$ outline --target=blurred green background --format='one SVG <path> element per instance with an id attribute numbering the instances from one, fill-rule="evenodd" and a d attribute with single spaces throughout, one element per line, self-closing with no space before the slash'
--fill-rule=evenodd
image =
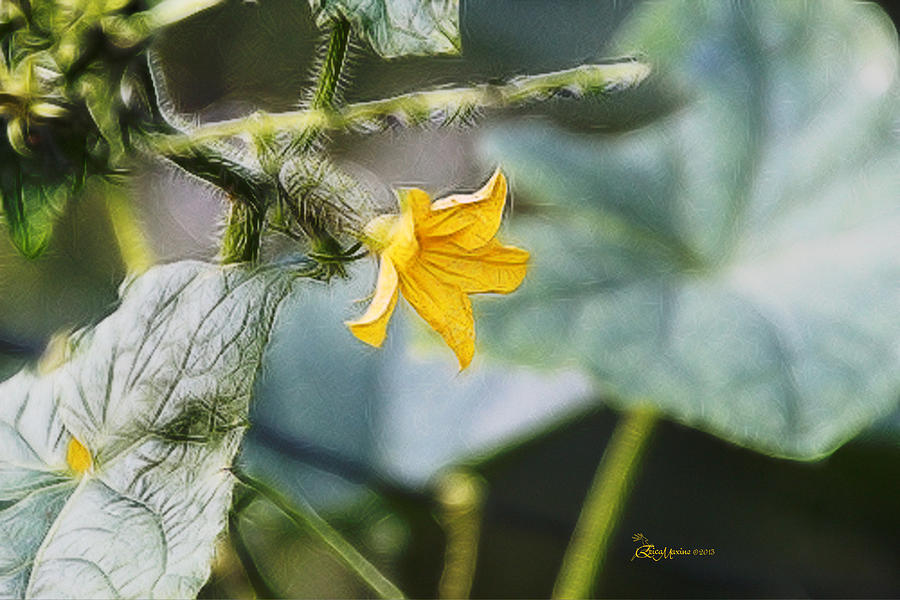
<path id="1" fill-rule="evenodd" d="M 896 58 L 888 113 L 855 93 L 868 81 L 878 92 L 878 71 L 861 85 L 840 71 L 875 25 L 854 20 L 879 13 L 845 4 L 779 5 L 787 36 L 815 35 L 795 57 L 737 35 L 779 24 L 767 4 L 722 4 L 702 23 L 676 7 L 683 19 L 662 19 L 660 8 L 641 2 L 462 1 L 463 56 L 382 60 L 360 45 L 353 52 L 345 101 L 369 100 L 429 86 L 466 84 L 558 69 L 627 52 L 627 36 L 649 27 L 661 47 L 676 48 L 661 77 L 604 101 L 560 98 L 519 111 L 488 115 L 466 129 L 393 130 L 371 136 L 335 135 L 331 150 L 345 168 L 370 183 L 385 203 L 393 186 L 420 185 L 434 194 L 477 187 L 498 161 L 510 172 L 513 188 L 512 223 L 501 236 L 533 251 L 539 270 L 521 296 L 477 302 L 479 336 L 488 350 L 461 376 L 450 354 L 421 329 L 410 310 L 400 310 L 384 351 L 376 352 L 354 341 L 341 324 L 375 279 L 371 263 L 359 264 L 349 280 L 309 287 L 283 309 L 266 359 L 241 460 L 252 473 L 308 500 L 411 597 L 435 596 L 446 545 L 435 487 L 450 468 L 465 468 L 484 477 L 486 493 L 473 597 L 548 597 L 588 485 L 618 416 L 595 379 L 614 382 L 633 376 L 614 356 L 588 364 L 565 319 L 575 311 L 566 290 L 572 281 L 615 286 L 594 270 L 630 274 L 654 268 L 678 276 L 683 266 L 665 264 L 656 254 L 606 247 L 588 213 L 598 198 L 655 234 L 673 225 L 666 212 L 687 196 L 704 219 L 703 192 L 719 185 L 801 194 L 834 170 L 845 174 L 855 202 L 873 214 L 898 198 Z M 668 420 L 658 428 L 613 541 L 596 591 L 609 597 L 896 597 L 899 593 L 900 416 L 886 404 L 866 410 L 853 407 L 876 384 L 865 381 L 800 404 L 800 423 L 829 401 L 862 424 L 884 415 L 852 441 L 817 462 L 774 459 Z M 157 44 L 180 109 L 211 120 L 259 110 L 289 110 L 309 81 L 316 47 L 325 37 L 315 30 L 306 1 L 263 0 L 255 3 L 229 2 L 171 30 Z M 124 272 L 101 201 L 88 195 L 64 215 L 48 253 L 36 261 L 18 258 L 6 240 L 0 241 L 0 378 L 36 358 L 54 332 L 93 323 L 111 310 Z M 323 549 L 262 500 L 243 509 L 236 524 L 273 594 L 289 597 L 366 597 L 370 592 Z M 143 227 L 159 260 L 215 256 L 224 206 L 221 196 L 165 165 L 147 163 L 129 184 Z M 681 127 L 720 127 L 719 148 L 674 144 L 675 152 L 752 154 L 779 145 L 795 120 L 821 132 L 768 163 L 752 157 L 763 176 L 701 170 L 695 163 L 651 160 Z M 243 569 L 224 541 L 204 597 L 249 596 Z M 895 254 L 884 269 L 872 271 L 883 306 L 865 324 L 894 333 L 898 281 Z M 782 454 L 824 448 L 854 431 L 831 433 L 809 426 L 809 437 L 759 442 L 735 435 L 736 442 Z M 716 548 L 715 557 L 654 562 L 631 560 L 638 531 L 659 546 Z M 712 82 L 708 97 L 724 102 L 719 123 L 692 122 L 688 102 L 697 92 L 678 81 Z M 775 123 L 730 123 L 728 112 L 742 113 L 741 87 L 714 87 L 746 80 L 746 103 L 757 102 Z M 665 409 L 720 436 L 729 430 L 728 416 L 695 415 L 677 401 Z M 553 191 L 575 200 L 569 238 L 541 210 L 559 201 Z M 717 394 L 673 371 L 645 385 Z M 756 216 L 771 239 L 808 233 L 789 224 L 780 231 L 764 205 Z M 724 243 L 710 221 L 692 241 L 715 257 Z M 523 327 L 551 331 L 540 354 L 513 334 Z M 550 317 L 530 311 L 528 302 L 546 303 L 545 290 L 564 290 Z M 751 76 L 770 66 L 778 85 L 761 89 Z M 835 186 L 834 201 L 811 207 L 824 213 L 841 205 L 842 190 Z M 869 293 L 852 281 L 839 280 L 833 289 Z M 645 170 L 630 169 L 636 151 L 648 154 Z M 820 61 L 822 80 L 803 70 L 808 60 Z M 710 350 L 699 345 L 691 359 L 705 366 Z M 618 343 L 605 324 L 595 343 Z M 873 359 L 857 349 L 858 366 L 864 373 Z M 666 179 L 680 167 L 688 170 L 686 183 Z M 653 342 L 652 332 L 639 329 L 627 336 Z M 838 142 L 838 161 L 819 149 Z M 724 392 L 741 387 L 727 371 Z M 823 121 L 811 114 L 836 105 Z M 777 65 L 764 62 L 771 54 L 784 57 Z M 523 314 L 524 326 L 507 322 Z M 271 245 L 270 258 L 284 249 Z"/>

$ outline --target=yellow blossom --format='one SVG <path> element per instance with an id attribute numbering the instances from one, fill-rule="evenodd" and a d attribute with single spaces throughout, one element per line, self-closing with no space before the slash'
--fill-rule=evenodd
<path id="1" fill-rule="evenodd" d="M 379 347 L 385 338 L 387 325 L 400 293 L 432 328 L 439 333 L 457 356 L 461 370 L 470 364 L 474 351 L 474 324 L 469 293 L 510 293 L 518 287 L 525 276 L 529 254 L 522 249 L 501 245 L 494 237 L 499 227 L 507 193 L 506 179 L 498 169 L 484 187 L 472 194 L 453 195 L 433 202 L 425 191 L 413 188 L 399 191 L 401 214 L 377 217 L 365 227 L 366 242 L 380 257 L 380 268 L 374 297 L 365 314 L 358 320 L 346 322 L 353 334 L 366 343 Z"/>
<path id="2" fill-rule="evenodd" d="M 84 445 L 76 438 L 72 437 L 67 448 L 67 464 L 71 470 L 80 475 L 88 471 L 92 466 L 92 458 L 90 453 Z"/>

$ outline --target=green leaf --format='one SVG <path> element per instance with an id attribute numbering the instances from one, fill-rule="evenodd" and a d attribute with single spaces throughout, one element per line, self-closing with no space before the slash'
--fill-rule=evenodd
<path id="1" fill-rule="evenodd" d="M 588 379 L 568 368 L 548 373 L 491 363 L 477 353 L 473 364 L 460 374 L 455 357 L 447 347 L 420 348 L 411 334 L 414 325 L 424 323 L 402 300 L 393 315 L 384 349 L 373 349 L 355 338 L 342 322 L 358 314 L 361 307 L 353 302 L 369 294 L 374 284 L 375 267 L 370 263 L 352 267 L 350 280 L 335 280 L 327 287 L 293 295 L 283 306 L 264 367 L 266 375 L 255 390 L 251 429 L 241 452 L 250 470 L 262 478 L 274 480 L 320 506 L 339 504 L 354 494 L 346 482 L 368 478 L 386 480 L 400 486 L 421 489 L 444 467 L 480 459 L 532 437 L 591 407 Z M 505 298 L 475 298 L 476 314 L 493 300 L 503 305 Z"/>
<path id="2" fill-rule="evenodd" d="M 375 52 L 387 59 L 407 55 L 423 55 L 445 53 L 456 53 L 460 51 L 459 0 L 309 0 L 319 26 L 326 27 L 331 19 L 343 17 L 350 21 L 356 33 L 370 43 Z"/>
<path id="3" fill-rule="evenodd" d="M 195 595 L 208 576 L 214 541 L 223 528 L 234 480 L 227 470 L 241 440 L 246 421 L 250 392 L 278 305 L 291 288 L 291 278 L 276 270 L 223 269 L 194 261 L 154 268 L 126 286 L 120 308 L 97 325 L 70 338 L 66 361 L 44 374 L 23 370 L 0 386 L 0 597 L 187 597 Z M 93 468 L 80 476 L 67 468 L 67 449 L 74 437 L 91 453 Z"/>
<path id="4" fill-rule="evenodd" d="M 531 252 L 535 263 L 525 286 L 479 324 L 498 354 L 530 364 L 579 364 L 593 374 L 602 393 L 612 395 L 620 406 L 651 405 L 676 419 L 753 449 L 785 457 L 809 459 L 827 454 L 896 405 L 900 394 L 900 318 L 900 176 L 896 31 L 876 6 L 857 3 L 705 3 L 643 4 L 622 35 L 615 52 L 643 52 L 670 90 L 681 94 L 682 108 L 651 126 L 622 136 L 578 137 L 537 123 L 495 130 L 482 146 L 487 158 L 508 170 L 522 208 L 525 195 L 534 203 L 516 217 L 513 238 Z"/>
<path id="5" fill-rule="evenodd" d="M 43 252 L 51 238 L 54 225 L 62 213 L 69 194 L 70 185 L 65 184 L 59 185 L 37 181 L 22 174 L 18 159 L 14 155 L 2 169 L 0 185 L 0 199 L 2 203 L 2 216 L 13 244 L 26 257 L 35 258 Z"/>
<path id="6" fill-rule="evenodd" d="M 60 108 L 58 97 L 48 95 L 38 102 L 30 102 L 28 117 L 12 117 L 7 124 L 5 139 L 0 140 L 0 213 L 13 243 L 24 256 L 34 259 L 43 252 L 50 240 L 56 222 L 63 212 L 67 201 L 83 184 L 88 164 L 85 148 L 84 133 L 79 130 L 79 124 Z M 53 89 L 60 75 L 53 60 L 44 51 L 28 55 L 32 60 L 20 62 L 18 76 L 33 83 L 36 90 Z"/>
<path id="7" fill-rule="evenodd" d="M 121 124 L 119 118 L 122 106 L 122 102 L 119 91 L 119 80 L 114 79 L 111 73 L 102 71 L 96 74 L 86 74 L 79 80 L 80 90 L 86 106 L 97 128 L 109 147 L 108 166 L 114 169 L 122 166 L 126 152 Z"/>

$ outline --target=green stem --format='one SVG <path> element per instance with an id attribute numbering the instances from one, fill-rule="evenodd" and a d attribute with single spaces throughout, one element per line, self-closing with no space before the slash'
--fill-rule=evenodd
<path id="1" fill-rule="evenodd" d="M 236 555 L 240 561 L 248 580 L 257 598 L 276 598 L 281 597 L 270 586 L 258 568 L 250 550 L 240 530 L 240 513 L 253 499 L 256 495 L 255 490 L 239 487 L 236 491 L 235 501 L 229 516 L 229 538 Z"/>
<path id="2" fill-rule="evenodd" d="M 221 3 L 224 0 L 163 0 L 148 11 L 151 22 L 155 27 L 163 27 L 168 26 L 185 19 L 214 6 Z"/>
<path id="3" fill-rule="evenodd" d="M 574 88 L 584 95 L 601 94 L 637 85 L 649 74 L 649 68 L 643 63 L 629 61 L 620 63 L 597 65 L 585 65 L 563 71 L 519 78 L 504 85 L 479 85 L 474 87 L 417 92 L 386 99 L 348 105 L 339 110 L 312 106 L 308 109 L 273 114 L 260 112 L 244 117 L 199 126 L 189 134 L 157 136 L 151 141 L 164 152 L 179 152 L 210 140 L 246 133 L 267 136 L 279 131 L 340 130 L 369 123 L 377 123 L 388 115 L 404 115 L 412 121 L 425 120 L 436 114 L 445 113 L 449 122 L 456 116 L 478 109 L 501 108 L 513 106 L 545 98 L 562 89 Z M 336 86 L 339 77 L 335 76 L 327 79 Z"/>
<path id="4" fill-rule="evenodd" d="M 255 206 L 241 200 L 231 199 L 231 204 L 222 244 L 222 264 L 229 264 L 241 262 L 255 262 L 259 256 L 261 236 L 263 227 L 264 214 L 262 210 Z"/>
<path id="5" fill-rule="evenodd" d="M 561 569 L 553 591 L 553 598 L 588 598 L 601 567 L 613 532 L 624 504 L 628 496 L 633 478 L 657 418 L 651 411 L 638 409 L 625 414 L 617 426 L 605 451 L 583 505 L 582 510 L 563 560 Z"/>
<path id="6" fill-rule="evenodd" d="M 323 519 L 315 511 L 307 502 L 300 500 L 297 508 L 274 489 L 234 468 L 233 472 L 239 481 L 267 499 L 301 528 L 316 536 L 334 551 L 336 555 L 344 564 L 355 572 L 380 598 L 404 598 L 403 593 L 345 539 Z"/>
<path id="7" fill-rule="evenodd" d="M 222 262 L 226 264 L 240 262 L 255 262 L 259 257 L 261 236 L 264 225 L 266 207 L 251 204 L 247 198 L 233 198 L 222 243 Z M 335 99 L 348 44 L 350 28 L 349 23 L 344 19 L 335 19 L 326 52 L 317 80 L 316 89 L 310 108 L 315 111 L 330 111 Z M 251 130 L 256 138 L 260 157 L 266 171 L 272 176 L 277 178 L 283 156 L 270 155 L 265 141 L 272 133 L 265 128 Z M 292 154 L 306 150 L 315 142 L 321 131 L 317 128 L 308 128 L 299 136 L 285 154 Z"/>
<path id="8" fill-rule="evenodd" d="M 441 523 L 445 531 L 446 539 L 446 546 L 443 571 L 439 582 L 438 597 L 448 599 L 469 597 L 476 569 L 484 496 L 484 484 L 479 476 L 461 471 L 455 471 L 442 478 L 438 487 L 438 499 L 441 505 Z"/>
<path id="9" fill-rule="evenodd" d="M 341 79 L 341 74 L 346 58 L 350 34 L 350 24 L 344 17 L 332 18 L 332 27 L 325 55 L 319 68 L 316 87 L 308 108 L 316 111 L 333 112 L 338 101 L 338 90 Z M 323 225 L 314 219 L 306 219 L 299 215 L 297 220 L 310 242 L 312 252 L 335 255 L 341 255 L 341 245 Z M 296 135 L 285 154 L 297 156 L 307 153 L 314 146 L 321 135 L 323 129 L 314 127 L 305 130 Z M 330 276 L 334 274 L 345 277 L 346 272 L 340 263 L 320 267 Z M 305 212 L 298 209 L 299 214 Z"/>
<path id="10" fill-rule="evenodd" d="M 324 59 L 319 72 L 316 90 L 310 105 L 311 109 L 328 109 L 334 107 L 342 69 L 344 64 L 349 41 L 350 25 L 346 19 L 341 17 L 333 20 L 333 25 Z"/>
<path id="11" fill-rule="evenodd" d="M 140 274 L 147 270 L 153 263 L 153 254 L 135 215 L 131 200 L 121 193 L 108 186 L 104 192 L 106 208 L 118 247 L 120 255 L 128 273 L 133 274 Z"/>
<path id="12" fill-rule="evenodd" d="M 332 18 L 332 27 L 325 53 L 319 66 L 315 89 L 308 105 L 308 112 L 314 116 L 308 127 L 297 128 L 298 133 L 286 151 L 285 155 L 299 155 L 309 150 L 320 136 L 324 127 L 317 125 L 324 125 L 335 108 L 337 103 L 338 89 L 349 43 L 350 23 L 342 17 Z M 320 117 L 322 122 L 316 125 Z"/>

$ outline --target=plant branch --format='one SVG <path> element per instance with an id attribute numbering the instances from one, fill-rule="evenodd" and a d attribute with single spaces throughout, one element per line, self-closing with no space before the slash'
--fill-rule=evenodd
<path id="1" fill-rule="evenodd" d="M 255 490 L 248 488 L 243 488 L 242 494 L 240 488 L 236 492 L 235 504 L 229 514 L 229 537 L 234 551 L 257 598 L 276 598 L 281 597 L 269 585 L 265 578 L 259 570 L 251 552 L 240 530 L 240 515 L 244 507 L 250 503 L 257 494 Z"/>
<path id="2" fill-rule="evenodd" d="M 320 69 L 315 93 L 310 104 L 310 108 L 317 109 L 333 108 L 336 101 L 338 87 L 349 41 L 350 25 L 346 19 L 341 17 L 332 20 L 333 27 L 330 35 L 325 57 Z"/>
<path id="3" fill-rule="evenodd" d="M 446 534 L 446 546 L 443 571 L 439 583 L 438 594 L 440 598 L 452 599 L 469 597 L 476 569 L 484 498 L 484 483 L 477 475 L 456 470 L 442 478 L 438 486 L 438 499 L 441 505 L 440 520 Z"/>
<path id="4" fill-rule="evenodd" d="M 656 421 L 656 416 L 651 411 L 639 409 L 625 414 L 619 421 L 601 460 L 583 506 L 573 534 L 563 559 L 562 566 L 553 591 L 553 598 L 587 598 L 591 596 L 592 588 L 603 561 L 613 532 L 624 504 L 628 496 L 633 478 Z"/>
<path id="5" fill-rule="evenodd" d="M 185 19 L 223 2 L 223 0 L 163 0 L 148 11 L 151 18 L 152 23 L 158 27 L 168 26 Z"/>
<path id="6" fill-rule="evenodd" d="M 254 262 L 258 259 L 264 218 L 263 210 L 256 205 L 230 197 L 230 207 L 225 231 L 222 242 L 222 264 L 229 264 L 241 262 Z"/>
<path id="7" fill-rule="evenodd" d="M 502 85 L 485 84 L 467 88 L 443 89 L 411 93 L 392 98 L 348 105 L 340 109 L 314 106 L 304 110 L 275 113 L 258 112 L 248 116 L 199 126 L 189 134 L 156 136 L 152 142 L 156 147 L 166 149 L 170 152 L 199 145 L 210 140 L 242 134 L 269 136 L 279 131 L 340 130 L 360 127 L 363 131 L 378 130 L 390 125 L 390 118 L 408 121 L 413 124 L 438 120 L 439 124 L 446 124 L 462 118 L 476 110 L 509 107 L 548 98 L 561 93 L 579 96 L 602 94 L 634 86 L 644 80 L 650 71 L 646 64 L 630 61 L 598 65 L 585 65 L 562 71 L 518 78 Z"/>
<path id="8" fill-rule="evenodd" d="M 152 252 L 135 215 L 134 209 L 129 198 L 108 186 L 104 191 L 104 200 L 108 215 L 122 260 L 129 274 L 138 274 L 142 273 L 152 266 L 154 260 Z"/>
<path id="9" fill-rule="evenodd" d="M 231 197 L 231 205 L 225 232 L 222 242 L 222 260 L 224 264 L 258 260 L 267 207 L 264 198 L 259 198 L 257 193 L 251 196 L 237 195 Z M 324 59 L 320 69 L 311 106 L 313 110 L 330 109 L 335 99 L 342 66 L 345 58 L 349 37 L 350 25 L 345 19 L 335 19 Z M 310 148 L 320 134 L 317 128 L 304 129 L 287 149 L 268 144 L 272 133 L 265 127 L 249 131 L 256 142 L 263 170 L 277 182 L 284 157 L 305 151 Z M 166 155 L 173 156 L 191 148 L 177 148 L 167 147 Z M 315 231 L 310 233 L 313 239 L 324 238 L 326 243 L 331 239 L 323 232 Z"/>
<path id="10" fill-rule="evenodd" d="M 338 558 L 358 575 L 375 592 L 382 598 L 404 598 L 403 593 L 345 539 L 323 519 L 315 511 L 307 502 L 300 500 L 297 508 L 277 491 L 237 469 L 232 469 L 233 473 L 241 483 L 260 494 L 272 503 L 302 529 L 314 535 L 332 549 Z"/>
<path id="11" fill-rule="evenodd" d="M 332 26 L 327 45 L 317 71 L 315 87 L 307 106 L 309 114 L 316 115 L 320 113 L 326 115 L 334 110 L 337 102 L 339 85 L 348 47 L 350 34 L 350 23 L 341 16 L 331 19 Z M 279 168 L 284 157 L 298 155 L 309 150 L 317 140 L 323 128 L 316 126 L 317 117 L 313 117 L 308 125 L 296 129 L 297 134 L 287 148 L 281 149 L 278 164 Z M 262 130 L 253 134 L 259 139 L 267 139 L 276 131 L 285 128 L 271 128 L 263 123 Z M 254 118 L 267 120 L 263 113 L 257 113 Z M 327 121 L 327 115 L 323 121 Z"/>

